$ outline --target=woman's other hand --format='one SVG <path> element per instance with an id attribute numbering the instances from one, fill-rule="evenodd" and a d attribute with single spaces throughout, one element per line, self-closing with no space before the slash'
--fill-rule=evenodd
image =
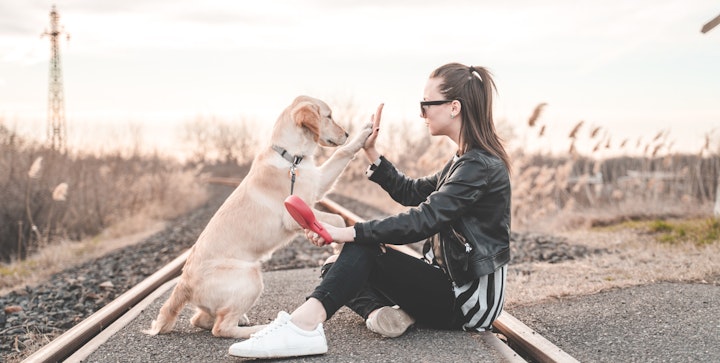
<path id="1" fill-rule="evenodd" d="M 330 235 L 333 239 L 333 242 L 339 243 L 352 242 L 355 237 L 355 232 L 354 227 L 345 227 L 339 228 L 323 222 L 320 222 L 325 229 Z M 320 236 L 316 233 L 309 229 L 304 229 L 305 236 L 313 245 L 318 246 L 324 246 L 326 242 L 324 238 Z"/>

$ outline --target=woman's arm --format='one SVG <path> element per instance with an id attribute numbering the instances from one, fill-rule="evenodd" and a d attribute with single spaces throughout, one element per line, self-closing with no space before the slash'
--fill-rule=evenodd
<path id="1" fill-rule="evenodd" d="M 355 242 L 362 243 L 379 243 L 403 244 L 412 243 L 427 238 L 436 233 L 473 208 L 479 200 L 485 196 L 491 188 L 488 184 L 488 174 L 494 172 L 488 170 L 486 166 L 473 160 L 457 161 L 447 179 L 438 190 L 434 192 L 424 201 L 417 206 L 405 212 L 381 219 L 358 223 L 354 225 L 356 231 Z"/>
<path id="2" fill-rule="evenodd" d="M 410 178 L 402 173 L 389 161 L 381 156 L 381 162 L 370 177 L 370 180 L 378 184 L 390 195 L 392 199 L 404 206 L 416 206 L 425 201 L 431 193 L 435 192 L 441 175 L 445 175 L 448 171 L 451 164 L 449 161 L 444 168 L 433 175 L 420 178 Z"/>
<path id="3" fill-rule="evenodd" d="M 347 242 L 401 244 L 413 243 L 432 236 L 461 216 L 477 206 L 478 201 L 489 194 L 493 194 L 492 186 L 488 184 L 489 176 L 495 173 L 507 173 L 503 165 L 489 167 L 475 160 L 463 160 L 457 162 L 442 186 L 416 207 L 404 212 L 384 218 L 357 223 L 353 226 L 340 228 L 323 223 L 323 225 L 336 242 L 342 243 Z M 325 243 L 323 239 L 310 230 L 306 230 L 306 236 L 314 245 L 321 246 Z M 502 205 L 493 206 L 489 208 L 502 208 Z"/>

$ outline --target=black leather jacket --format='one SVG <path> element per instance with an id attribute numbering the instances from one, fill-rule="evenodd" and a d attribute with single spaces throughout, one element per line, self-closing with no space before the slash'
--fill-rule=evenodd
<path id="1" fill-rule="evenodd" d="M 412 179 L 402 174 L 384 156 L 370 178 L 388 192 L 393 199 L 405 206 L 414 206 L 405 212 L 385 218 L 355 224 L 356 243 L 408 244 L 425 239 L 424 253 L 432 247 L 437 263 L 449 274 L 452 281 L 459 286 L 493 272 L 498 268 L 508 263 L 510 259 L 511 190 L 508 172 L 502 160 L 480 149 L 471 149 L 455 161 L 451 160 L 436 174 L 422 178 Z"/>

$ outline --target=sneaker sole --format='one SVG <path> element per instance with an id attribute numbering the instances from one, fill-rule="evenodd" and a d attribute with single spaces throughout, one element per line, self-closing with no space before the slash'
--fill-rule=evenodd
<path id="1" fill-rule="evenodd" d="M 247 358 L 282 358 L 315 355 L 319 355 L 327 353 L 327 347 L 312 349 L 308 349 L 308 347 L 297 347 L 295 348 L 290 348 L 278 350 L 274 352 L 260 352 L 256 351 L 252 352 L 246 352 L 230 348 L 228 353 L 233 356 Z"/>
<path id="2" fill-rule="evenodd" d="M 383 307 L 378 311 L 373 323 L 374 329 L 370 329 L 375 332 L 386 337 L 393 338 L 401 335 L 411 326 L 415 323 L 414 319 L 402 310 L 389 307 Z"/>

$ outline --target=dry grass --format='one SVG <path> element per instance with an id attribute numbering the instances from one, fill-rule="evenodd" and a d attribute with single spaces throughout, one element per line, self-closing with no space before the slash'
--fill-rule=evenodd
<path id="1" fill-rule="evenodd" d="M 149 236 L 162 230 L 167 225 L 165 221 L 147 219 L 135 216 L 109 228 L 97 236 L 79 241 L 69 241 L 65 240 L 42 249 L 23 260 L 0 265 L 0 296 L 18 288 L 37 283 L 62 270 L 100 257 L 117 249 L 132 245 L 142 241 Z"/>
<path id="2" fill-rule="evenodd" d="M 563 232 L 588 229 L 595 227 L 614 225 L 628 221 L 651 220 L 657 219 L 662 220 L 670 218 L 685 218 L 689 219 L 707 217 L 712 207 L 710 203 L 699 204 L 688 202 L 679 202 L 675 204 L 665 203 L 660 200 L 651 201 L 628 198 L 599 208 L 585 207 L 576 207 L 572 202 L 564 209 L 558 210 L 554 213 L 537 214 L 534 218 L 528 220 L 520 226 L 513 226 L 513 230 L 539 232 L 552 234 Z"/>
<path id="3" fill-rule="evenodd" d="M 610 254 L 594 255 L 578 260 L 556 264 L 542 263 L 531 263 L 512 265 L 509 270 L 508 279 L 507 306 L 526 305 L 549 299 L 560 299 L 571 296 L 592 294 L 605 290 L 647 284 L 662 281 L 710 283 L 720 285 L 720 262 L 717 258 L 720 254 L 720 241 L 710 244 L 701 245 L 691 242 L 672 244 L 658 242 L 655 237 L 640 230 L 625 227 L 609 229 L 577 230 L 560 234 L 571 242 L 609 250 Z"/>
<path id="4" fill-rule="evenodd" d="M 117 150 L 100 153 L 71 152 L 58 154 L 39 141 L 27 139 L 4 127 L 0 117 L 0 212 L 0 262 L 24 259 L 48 246 L 60 243 L 65 240 L 80 240 L 100 234 L 110 226 L 116 225 L 130 216 L 143 215 L 153 218 L 172 218 L 171 214 L 189 210 L 205 192 L 197 175 L 198 169 L 157 153 L 147 154 Z"/>
<path id="5" fill-rule="evenodd" d="M 191 172 L 176 172 L 165 186 L 172 196 L 159 200 L 148 201 L 141 208 L 110 225 L 94 236 L 75 241 L 65 238 L 57 238 L 54 242 L 37 249 L 26 258 L 20 261 L 15 259 L 8 263 L 0 263 L 0 295 L 19 287 L 34 284 L 62 270 L 102 256 L 110 252 L 139 242 L 164 228 L 166 221 L 195 208 L 206 200 L 209 195 Z M 64 190 L 56 188 L 59 199 Z"/>

